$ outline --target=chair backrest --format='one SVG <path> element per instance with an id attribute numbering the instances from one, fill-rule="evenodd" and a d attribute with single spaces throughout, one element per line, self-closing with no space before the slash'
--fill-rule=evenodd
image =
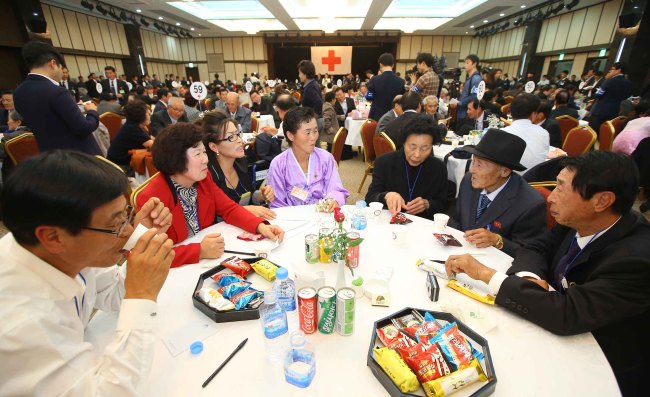
<path id="1" fill-rule="evenodd" d="M 611 151 L 612 146 L 615 134 L 615 130 L 610 120 L 605 122 L 600 125 L 599 142 L 599 151 Z"/>
<path id="2" fill-rule="evenodd" d="M 146 169 L 148 173 L 148 175 L 153 175 L 158 173 L 158 169 L 154 166 L 153 161 L 153 157 L 151 156 L 145 156 L 144 160 Z"/>
<path id="3" fill-rule="evenodd" d="M 627 118 L 623 116 L 619 116 L 609 121 L 608 121 L 613 127 L 615 132 L 614 133 L 614 137 L 616 137 L 622 130 L 626 119 Z"/>
<path id="4" fill-rule="evenodd" d="M 376 156 L 373 143 L 373 139 L 377 125 L 376 121 L 369 119 L 362 124 L 360 131 L 361 135 L 364 154 L 364 162 L 369 165 L 372 164 Z"/>
<path id="5" fill-rule="evenodd" d="M 301 93 L 298 91 L 294 91 L 291 95 L 295 98 L 300 102 L 301 100 Z"/>
<path id="6" fill-rule="evenodd" d="M 337 164 L 340 162 L 342 155 L 343 150 L 348 133 L 348 132 L 344 127 L 340 127 L 333 139 L 332 144 L 332 154 Z"/>
<path id="7" fill-rule="evenodd" d="M 258 128 L 259 122 L 258 124 L 258 119 L 254 117 L 252 117 L 251 120 L 251 132 L 255 133 L 258 132 Z"/>
<path id="8" fill-rule="evenodd" d="M 552 182 L 548 181 L 550 182 L 530 183 L 530 184 L 544 199 L 546 203 L 546 221 L 548 230 L 552 229 L 557 223 L 557 222 L 550 212 L 550 203 L 548 202 L 548 198 L 552 192 L 552 188 L 556 187 L 556 182 Z"/>
<path id="9" fill-rule="evenodd" d="M 249 103 L 246 103 L 242 104 L 242 107 L 247 108 L 247 109 L 250 108 L 250 104 Z"/>
<path id="10" fill-rule="evenodd" d="M 110 112 L 102 114 L 99 118 L 100 122 L 101 122 L 105 125 L 109 132 L 111 142 L 115 137 L 122 126 L 122 120 L 124 120 L 124 117 L 118 114 Z"/>
<path id="11" fill-rule="evenodd" d="M 506 115 L 510 114 L 510 109 L 511 105 L 512 104 L 508 103 L 505 105 L 501 106 L 501 113 L 504 115 Z"/>
<path id="12" fill-rule="evenodd" d="M 593 146 L 597 138 L 596 133 L 588 126 L 580 126 L 572 129 L 568 133 L 562 149 L 566 152 L 568 156 L 577 156 L 586 152 Z"/>
<path id="13" fill-rule="evenodd" d="M 457 115 L 458 104 L 457 102 L 453 102 L 449 104 L 448 117 L 450 120 L 449 126 L 455 126 Z"/>
<path id="14" fill-rule="evenodd" d="M 135 189 L 132 192 L 130 196 L 130 202 L 132 207 L 137 211 L 140 209 L 137 205 L 137 198 L 138 196 L 146 187 L 158 174 L 156 171 L 156 173 L 149 177 L 148 179 Z"/>
<path id="15" fill-rule="evenodd" d="M 117 169 L 121 172 L 124 173 L 124 170 L 118 165 L 109 160 L 103 156 L 101 155 L 95 155 L 96 158 L 111 165 Z"/>
<path id="16" fill-rule="evenodd" d="M 5 150 L 14 165 L 16 165 L 28 158 L 39 154 L 40 152 L 36 139 L 32 133 L 26 133 L 8 140 L 5 144 Z"/>
<path id="17" fill-rule="evenodd" d="M 212 98 L 206 98 L 204 101 L 204 105 L 206 109 L 209 109 L 210 107 L 211 101 L 212 103 Z"/>
<path id="18" fill-rule="evenodd" d="M 396 147 L 394 143 L 391 138 L 387 136 L 384 132 L 379 133 L 381 134 L 373 136 L 373 144 L 375 152 L 377 158 L 386 153 L 396 151 Z"/>
<path id="19" fill-rule="evenodd" d="M 560 127 L 562 141 L 563 145 L 566 139 L 566 138 L 569 131 L 574 128 L 579 126 L 578 120 L 570 116 L 565 115 L 563 116 L 559 116 L 555 119 L 559 123 Z"/>
<path id="20" fill-rule="evenodd" d="M 504 126 L 510 126 L 512 123 L 512 121 L 502 117 L 501 116 L 500 121 L 504 123 Z"/>
<path id="21" fill-rule="evenodd" d="M 504 99 L 506 103 L 506 104 L 510 104 L 513 100 L 514 98 L 511 96 L 505 96 Z"/>

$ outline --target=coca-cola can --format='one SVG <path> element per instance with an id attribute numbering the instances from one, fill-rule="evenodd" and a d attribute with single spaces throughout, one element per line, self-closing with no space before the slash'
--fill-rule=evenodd
<path id="1" fill-rule="evenodd" d="M 317 328 L 317 303 L 316 290 L 310 287 L 306 287 L 298 290 L 298 304 L 300 328 L 305 334 L 311 334 L 315 332 Z"/>

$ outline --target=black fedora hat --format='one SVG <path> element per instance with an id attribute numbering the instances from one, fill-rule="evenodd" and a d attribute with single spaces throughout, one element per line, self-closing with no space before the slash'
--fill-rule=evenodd
<path id="1" fill-rule="evenodd" d="M 468 145 L 461 148 L 462 150 L 487 159 L 501 165 L 516 171 L 522 171 L 527 169 L 519 163 L 526 147 L 526 143 L 522 138 L 502 130 L 496 129 L 489 129 L 477 145 Z"/>

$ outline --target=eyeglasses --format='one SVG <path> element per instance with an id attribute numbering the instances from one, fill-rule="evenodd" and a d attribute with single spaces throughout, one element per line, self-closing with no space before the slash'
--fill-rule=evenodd
<path id="1" fill-rule="evenodd" d="M 223 139 L 218 140 L 217 142 L 221 142 L 225 141 L 234 142 L 242 138 L 242 133 L 240 132 L 236 132 L 238 133 L 234 133 Z"/>
<path id="2" fill-rule="evenodd" d="M 123 232 L 127 224 L 131 224 L 135 213 L 133 206 L 129 205 L 125 208 L 126 214 L 125 219 L 118 229 L 116 230 L 98 228 L 86 227 L 82 227 L 82 229 L 98 232 L 117 235 L 115 237 L 123 237 Z"/>

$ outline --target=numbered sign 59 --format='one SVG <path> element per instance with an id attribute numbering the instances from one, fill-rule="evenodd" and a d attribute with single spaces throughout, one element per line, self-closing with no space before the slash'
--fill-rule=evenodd
<path id="1" fill-rule="evenodd" d="M 207 89 L 204 83 L 200 82 L 194 82 L 190 87 L 190 92 L 192 97 L 197 100 L 202 100 L 206 98 L 207 94 Z"/>
<path id="2" fill-rule="evenodd" d="M 528 93 L 533 93 L 534 89 L 535 91 L 535 86 L 536 86 L 534 82 L 532 81 L 528 81 L 525 85 L 525 92 Z"/>
<path id="3" fill-rule="evenodd" d="M 485 92 L 485 83 L 484 81 L 480 81 L 477 88 L 477 98 L 478 100 L 482 100 L 483 97 Z"/>

